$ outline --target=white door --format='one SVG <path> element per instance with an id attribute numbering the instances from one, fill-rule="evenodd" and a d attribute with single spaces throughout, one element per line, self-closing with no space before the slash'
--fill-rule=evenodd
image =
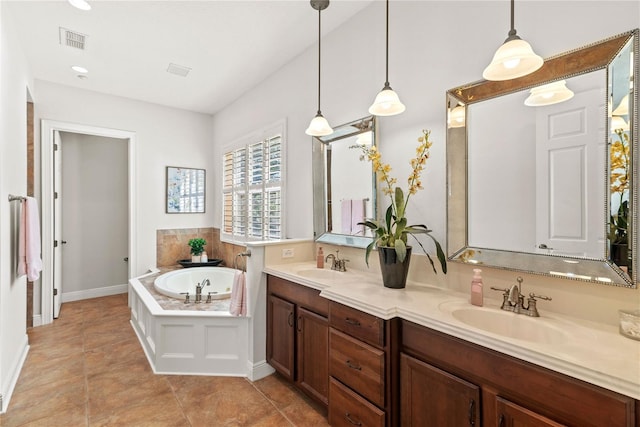
<path id="1" fill-rule="evenodd" d="M 62 249 L 63 245 L 62 234 L 62 212 L 61 208 L 62 204 L 62 195 L 61 191 L 62 187 L 61 176 L 62 167 L 61 163 L 62 153 L 62 143 L 59 131 L 54 130 L 54 185 L 53 204 L 54 230 L 53 234 L 54 242 L 53 259 L 54 263 L 53 286 L 53 317 L 58 318 L 60 313 L 62 289 Z"/>
<path id="2" fill-rule="evenodd" d="M 536 107 L 537 160 L 536 164 L 537 186 L 536 244 L 538 253 L 557 254 L 584 257 L 604 258 L 604 217 L 605 211 L 603 206 L 605 183 L 605 124 L 604 95 L 598 89 L 577 93 L 571 100 L 546 107 Z"/>

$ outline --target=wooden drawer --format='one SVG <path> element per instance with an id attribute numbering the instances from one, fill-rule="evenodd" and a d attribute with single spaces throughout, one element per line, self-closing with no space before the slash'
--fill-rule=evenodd
<path id="1" fill-rule="evenodd" d="M 273 294 L 305 308 L 317 314 L 327 317 L 329 310 L 329 301 L 319 295 L 321 291 L 311 288 L 274 276 L 267 275 L 268 293 Z"/>
<path id="2" fill-rule="evenodd" d="M 383 351 L 366 344 L 330 327 L 329 336 L 329 374 L 348 386 L 380 407 L 385 407 L 384 371 L 385 367 L 385 355 Z"/>
<path id="3" fill-rule="evenodd" d="M 329 317 L 330 326 L 341 331 L 380 348 L 384 347 L 384 321 L 374 316 L 332 301 L 329 307 L 330 312 Z"/>
<path id="4" fill-rule="evenodd" d="M 385 427 L 385 413 L 342 384 L 334 378 L 330 378 L 329 399 L 329 424 L 333 427 L 352 427 L 355 425 L 363 427 Z"/>

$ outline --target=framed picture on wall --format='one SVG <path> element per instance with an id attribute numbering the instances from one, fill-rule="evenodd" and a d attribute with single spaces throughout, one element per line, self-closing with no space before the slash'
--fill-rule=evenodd
<path id="1" fill-rule="evenodd" d="M 200 169 L 168 166 L 166 169 L 166 213 L 205 213 L 205 182 L 206 170 Z"/>

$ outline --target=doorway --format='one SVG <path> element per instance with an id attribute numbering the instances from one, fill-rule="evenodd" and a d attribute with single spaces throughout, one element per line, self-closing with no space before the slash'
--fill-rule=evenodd
<path id="1" fill-rule="evenodd" d="M 64 169 L 55 165 L 62 156 L 55 156 L 56 149 L 63 151 L 65 143 L 56 140 L 61 136 L 69 141 L 69 148 L 75 144 L 71 141 L 77 137 L 94 142 L 88 144 L 122 144 L 126 161 L 117 174 L 126 175 L 126 200 L 117 209 L 126 211 L 126 252 L 122 254 L 122 247 L 114 249 L 118 254 L 120 268 L 125 264 L 126 279 L 134 275 L 135 267 L 136 242 L 134 228 L 136 214 L 135 193 L 135 133 L 131 132 L 48 120 L 43 120 L 41 136 L 42 152 L 42 248 L 43 262 L 41 302 L 42 306 L 42 324 L 51 323 L 58 314 L 62 302 L 122 292 L 126 287 L 127 280 L 123 283 L 115 283 L 123 279 L 111 277 L 107 279 L 109 283 L 88 281 L 98 275 L 96 271 L 84 269 L 68 272 L 72 275 L 63 278 L 61 273 L 65 268 L 61 262 L 64 258 L 63 251 L 67 252 L 66 246 L 70 247 L 72 241 L 61 235 L 62 225 L 58 211 L 64 219 L 64 206 L 73 202 L 82 204 L 89 200 L 78 201 L 79 194 L 87 194 L 86 189 L 71 196 L 71 201 L 59 203 L 64 200 L 63 187 L 56 189 L 56 182 L 63 182 L 62 173 L 56 179 L 56 171 L 60 172 Z M 94 237 L 91 230 L 103 227 L 99 220 L 80 226 L 87 227 L 85 231 L 73 234 L 75 249 L 80 251 L 83 255 L 100 254 L 103 241 L 90 241 L 101 237 Z M 64 280 L 65 285 L 71 276 L 72 281 L 68 282 L 71 288 L 67 294 L 60 288 Z M 101 180 L 109 180 L 109 175 L 88 179 Z M 82 169 L 82 164 L 76 160 L 76 173 Z M 75 268 L 84 261 L 73 260 Z M 70 171 L 70 180 L 85 179 L 72 177 L 74 172 Z M 71 156 L 68 165 L 74 163 Z M 103 272 L 102 277 L 110 276 Z M 90 262 L 102 262 L 98 259 Z M 57 191 L 59 198 L 55 198 Z"/>

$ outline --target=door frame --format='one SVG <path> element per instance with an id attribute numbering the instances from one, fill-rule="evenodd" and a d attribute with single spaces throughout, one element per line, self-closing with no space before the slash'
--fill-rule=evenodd
<path id="1" fill-rule="evenodd" d="M 128 273 L 129 278 L 134 277 L 136 262 L 137 239 L 134 233 L 137 213 L 136 198 L 136 156 L 136 132 L 51 120 L 41 119 L 41 198 L 42 220 L 42 252 L 43 268 L 41 276 L 41 313 L 43 325 L 53 322 L 53 291 L 54 287 L 53 272 L 53 239 L 54 222 L 53 212 L 54 158 L 53 153 L 54 131 L 67 132 L 115 138 L 128 140 L 128 202 L 129 206 L 128 219 L 128 248 L 129 252 Z"/>

